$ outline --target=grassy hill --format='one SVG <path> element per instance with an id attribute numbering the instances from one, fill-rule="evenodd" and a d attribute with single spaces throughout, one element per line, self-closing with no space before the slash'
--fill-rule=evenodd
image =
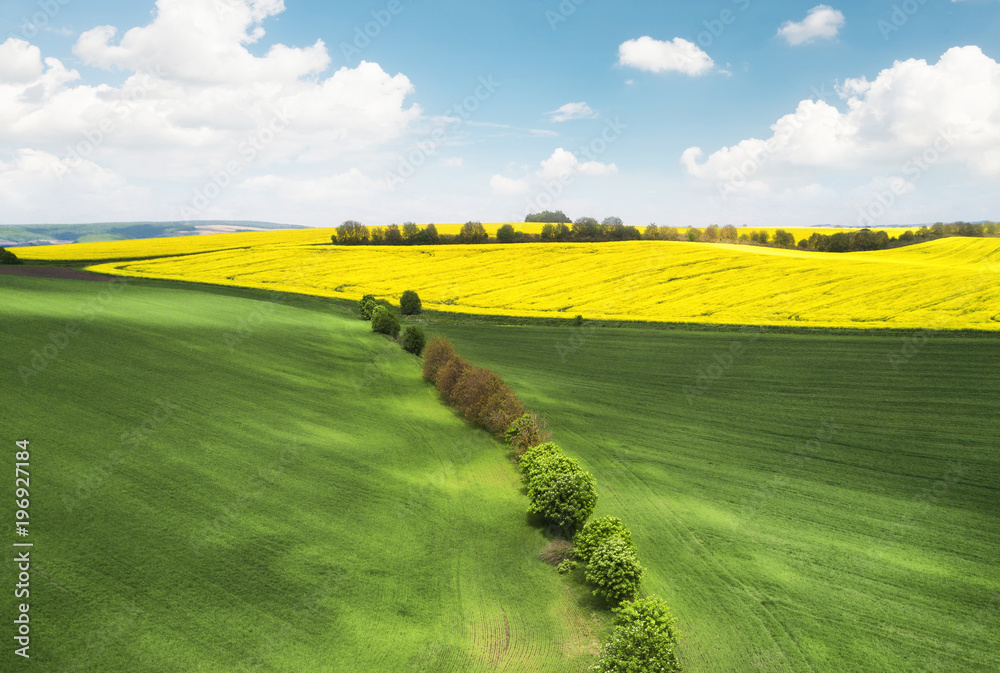
<path id="1" fill-rule="evenodd" d="M 5 469 L 13 475 L 15 440 L 30 439 L 32 666 L 48 671 L 143 673 L 147 671 L 579 671 L 587 667 L 600 626 L 557 574 L 537 559 L 545 541 L 527 522 L 518 478 L 500 446 L 453 415 L 420 379 L 418 362 L 324 300 L 266 301 L 257 294 L 0 276 L 0 352 L 4 361 L 3 431 Z M 9 554 L 2 583 L 12 588 L 16 570 Z M 4 497 L 0 517 L 13 522 L 13 497 Z M 4 613 L 13 616 L 15 599 L 5 591 Z"/>
<path id="2" fill-rule="evenodd" d="M 684 659 L 690 673 L 733 671 L 870 673 L 908 671 L 1000 671 L 1000 509 L 997 410 L 1000 403 L 1000 368 L 996 337 L 973 339 L 773 334 L 758 330 L 724 333 L 630 329 L 470 326 L 442 322 L 433 329 L 450 337 L 464 358 L 499 371 L 527 403 L 548 415 L 558 443 L 597 476 L 601 496 L 595 516 L 614 513 L 631 527 L 647 572 L 644 589 L 664 597 L 680 618 Z"/>
<path id="3" fill-rule="evenodd" d="M 109 223 L 99 223 L 56 225 L 47 224 L 29 225 L 0 225 L 0 245 L 46 245 L 52 243 L 81 243 L 123 241 L 163 237 L 180 237 L 199 234 L 205 231 L 233 231 L 267 229 L 296 229 L 297 225 L 284 225 L 272 223 L 248 221 L 207 220 L 203 221 Z"/>

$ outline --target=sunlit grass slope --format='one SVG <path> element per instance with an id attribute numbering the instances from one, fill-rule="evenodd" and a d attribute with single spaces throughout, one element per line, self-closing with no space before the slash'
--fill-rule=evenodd
<path id="1" fill-rule="evenodd" d="M 3 362 L 2 421 L 3 468 L 10 478 L 0 511 L 13 537 L 14 440 L 30 439 L 31 668 L 41 671 L 140 673 L 156 671 L 273 672 L 442 671 L 582 671 L 593 658 L 595 625 L 554 570 L 537 559 L 545 540 L 527 523 L 517 475 L 500 446 L 453 415 L 421 379 L 417 360 L 321 299 L 297 299 L 305 306 L 251 299 L 243 289 L 209 292 L 126 285 L 115 293 L 102 284 L 0 276 L 0 358 Z M 5 588 L 16 584 L 12 552 L 2 567 Z M 12 622 L 18 600 L 7 590 L 1 607 Z M 37 353 L 38 373 L 23 380 L 18 368 L 31 366 Z M 3 660 L 15 667 L 11 647 Z"/>
<path id="2" fill-rule="evenodd" d="M 646 572 L 645 589 L 663 596 L 679 616 L 684 660 L 689 673 L 899 673 L 913 671 L 994 672 L 1000 670 L 1000 462 L 997 411 L 1000 406 L 1000 362 L 997 337 L 906 339 L 867 335 L 847 336 L 698 332 L 630 329 L 465 326 L 445 324 L 437 326 L 469 360 L 498 370 L 530 406 L 548 415 L 558 443 L 597 476 L 600 493 L 597 515 L 618 515 L 632 528 Z"/>
<path id="3" fill-rule="evenodd" d="M 696 323 L 790 325 L 811 327 L 1000 329 L 1000 240 L 951 238 L 893 250 L 864 253 L 832 254 L 732 245 L 655 242 L 580 244 L 527 244 L 503 246 L 352 247 L 321 245 L 266 245 L 160 259 L 96 265 L 91 269 L 108 273 L 294 291 L 308 294 L 356 299 L 368 292 L 395 299 L 405 288 L 418 291 L 425 307 L 441 310 L 500 315 L 584 317 L 590 319 L 641 320 Z"/>

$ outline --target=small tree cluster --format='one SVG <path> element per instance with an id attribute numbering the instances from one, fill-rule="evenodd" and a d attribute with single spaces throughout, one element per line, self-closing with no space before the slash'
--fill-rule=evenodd
<path id="1" fill-rule="evenodd" d="M 399 322 L 395 315 L 387 308 L 381 305 L 375 305 L 371 312 L 371 321 L 372 331 L 394 337 L 395 339 L 398 335 L 401 327 Z"/>
<path id="2" fill-rule="evenodd" d="M 534 412 L 524 414 L 513 422 L 504 433 L 504 437 L 507 443 L 513 450 L 515 455 L 519 456 L 532 447 L 548 441 L 551 437 L 551 433 L 546 429 L 547 421 Z"/>
<path id="3" fill-rule="evenodd" d="M 573 221 L 566 216 L 564 212 L 560 210 L 554 211 L 547 210 L 540 213 L 533 213 L 526 216 L 524 221 L 527 223 L 569 223 Z"/>
<path id="4" fill-rule="evenodd" d="M 422 313 L 422 303 L 417 293 L 411 290 L 407 290 L 402 293 L 400 300 L 400 310 L 403 315 L 416 315 Z"/>
<path id="5" fill-rule="evenodd" d="M 408 326 L 399 339 L 399 343 L 404 350 L 413 354 L 419 357 L 422 353 L 425 347 L 426 338 L 423 331 L 419 327 L 413 326 Z"/>
<path id="6" fill-rule="evenodd" d="M 372 310 L 378 305 L 373 294 L 365 294 L 359 303 L 359 312 L 362 319 L 367 320 L 371 320 L 372 314 Z"/>
<path id="7" fill-rule="evenodd" d="M 545 443 L 529 449 L 519 461 L 528 489 L 529 513 L 539 515 L 546 521 L 571 534 L 580 529 L 592 513 L 597 501 L 596 479 L 581 468 L 576 460 L 565 455 L 559 447 L 551 443 Z"/>
<path id="8" fill-rule="evenodd" d="M 632 600 L 637 594 L 640 586 L 643 570 L 638 562 L 636 549 L 629 529 L 617 517 L 608 516 L 588 522 L 576 536 L 574 542 L 577 556 L 586 566 L 586 579 L 595 585 L 594 593 L 615 606 L 625 600 Z"/>
<path id="9" fill-rule="evenodd" d="M 0 247 L 0 264 L 5 265 L 17 265 L 22 264 L 22 261 L 12 252 L 4 248 Z"/>
<path id="10" fill-rule="evenodd" d="M 627 603 L 615 609 L 616 623 L 614 631 L 602 648 L 598 662 L 589 670 L 593 673 L 679 673 L 682 669 L 676 654 L 677 641 L 676 620 L 671 614 L 669 607 L 659 598 L 654 596 Z"/>

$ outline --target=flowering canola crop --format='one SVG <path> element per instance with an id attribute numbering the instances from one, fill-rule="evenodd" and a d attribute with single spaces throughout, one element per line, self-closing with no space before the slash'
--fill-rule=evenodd
<path id="1" fill-rule="evenodd" d="M 417 290 L 426 309 L 500 315 L 648 321 L 870 328 L 916 328 L 1000 330 L 1000 239 L 949 238 L 892 250 L 839 254 L 731 245 L 649 241 L 602 243 L 400 247 L 346 247 L 289 241 L 273 242 L 163 258 L 98 264 L 88 268 L 104 273 L 194 281 L 356 299 L 369 292 L 396 301 L 403 290 Z M 140 257 L 147 241 L 131 242 L 133 257 Z"/>

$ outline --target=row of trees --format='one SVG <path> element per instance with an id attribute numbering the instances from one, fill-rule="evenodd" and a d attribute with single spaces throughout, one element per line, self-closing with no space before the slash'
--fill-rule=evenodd
<path id="1" fill-rule="evenodd" d="M 501 244 L 529 242 L 596 242 L 642 240 L 678 241 L 749 244 L 830 252 L 845 252 L 883 249 L 913 244 L 948 236 L 994 236 L 1000 232 L 998 223 L 940 223 L 902 232 L 899 236 L 890 236 L 887 232 L 864 229 L 829 234 L 815 233 L 796 242 L 794 234 L 784 229 L 774 231 L 737 229 L 734 225 L 680 228 L 650 224 L 642 229 L 624 223 L 619 217 L 609 217 L 599 221 L 591 217 L 582 217 L 570 223 L 561 211 L 528 215 L 527 222 L 546 222 L 538 234 L 519 231 L 510 223 L 502 225 L 492 240 Z M 422 228 L 410 221 L 404 224 L 370 228 L 355 221 L 348 221 L 338 227 L 332 238 L 333 243 L 343 245 L 431 245 L 452 243 L 479 244 L 491 242 L 490 236 L 479 221 L 466 222 L 458 235 L 439 235 L 433 223 Z"/>
<path id="2" fill-rule="evenodd" d="M 0 265 L 17 265 L 22 264 L 22 261 L 12 252 L 4 248 L 0 247 Z"/>
<path id="3" fill-rule="evenodd" d="M 406 351 L 418 356 L 423 352 L 426 342 L 425 333 L 418 327 L 409 325 L 400 337 L 401 324 L 392 307 L 388 302 L 377 300 L 373 294 L 365 294 L 359 303 L 359 311 L 361 318 L 371 322 L 372 331 L 391 337 Z M 405 291 L 402 296 L 400 302 L 400 312 L 404 315 L 414 315 L 421 312 L 421 303 L 417 294 L 412 291 Z"/>
<path id="4" fill-rule="evenodd" d="M 617 517 L 606 517 L 588 522 L 598 500 L 595 478 L 552 442 L 544 420 L 534 413 L 525 410 L 513 391 L 494 371 L 473 366 L 460 357 L 450 342 L 442 338 L 434 338 L 424 351 L 423 378 L 435 385 L 442 399 L 462 411 L 469 420 L 503 437 L 518 459 L 518 466 L 527 489 L 530 512 L 559 533 L 543 554 L 543 558 L 555 564 L 560 572 L 569 572 L 582 564 L 586 581 L 593 585 L 594 594 L 604 599 L 616 614 L 616 625 L 593 670 L 608 673 L 615 671 L 681 671 L 676 654 L 677 637 L 675 622 L 663 601 L 656 596 L 637 600 L 643 573 L 630 530 Z"/>

